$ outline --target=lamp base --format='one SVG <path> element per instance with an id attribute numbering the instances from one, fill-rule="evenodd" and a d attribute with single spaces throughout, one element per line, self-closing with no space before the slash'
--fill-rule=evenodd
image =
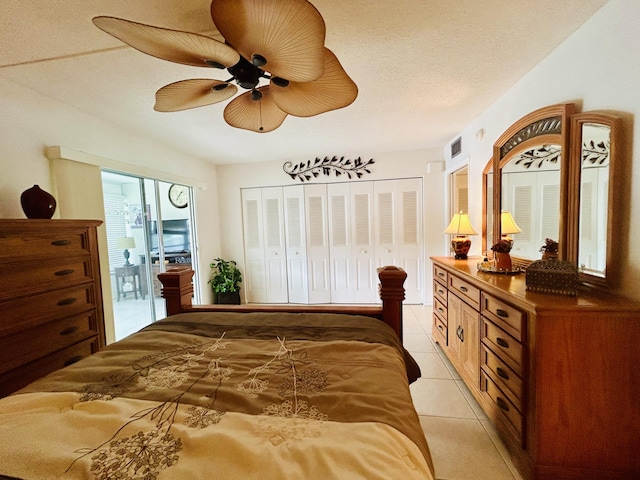
<path id="1" fill-rule="evenodd" d="M 130 253 L 128 249 L 126 249 L 124 250 L 124 254 L 125 262 L 124 267 L 130 266 L 132 265 L 129 260 L 130 256 Z"/>
<path id="2" fill-rule="evenodd" d="M 455 259 L 466 259 L 471 245 L 471 241 L 469 237 L 465 236 L 455 236 L 451 241 L 451 248 L 455 255 L 454 256 Z"/>

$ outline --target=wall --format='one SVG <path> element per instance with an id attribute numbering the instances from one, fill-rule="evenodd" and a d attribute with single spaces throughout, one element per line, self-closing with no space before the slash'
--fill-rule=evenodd
<path id="1" fill-rule="evenodd" d="M 552 104 L 568 102 L 576 103 L 580 111 L 609 110 L 628 112 L 626 138 L 631 154 L 627 155 L 628 186 L 626 191 L 619 192 L 626 215 L 628 231 L 622 233 L 630 238 L 640 238 L 640 122 L 632 120 L 640 111 L 640 97 L 636 80 L 640 77 L 640 57 L 637 53 L 637 47 L 640 43 L 640 1 L 612 0 L 481 115 L 450 140 L 463 136 L 463 154 L 458 157 L 468 157 L 470 164 L 470 213 L 474 225 L 481 225 L 481 172 L 492 153 L 492 144 L 510 125 L 531 111 Z M 640 291 L 636 287 L 640 282 L 640 258 L 629 240 L 619 243 L 623 266 L 619 290 L 627 296 L 640 300 Z M 475 242 L 471 253 L 480 254 L 479 242 Z M 481 129 L 484 135 L 480 141 L 476 136 Z M 448 160 L 447 166 L 450 170 L 455 162 Z M 449 149 L 448 145 L 445 149 L 445 158 Z"/>
<path id="2" fill-rule="evenodd" d="M 196 186 L 197 234 L 200 246 L 201 291 L 206 292 L 210 258 L 218 255 L 220 248 L 218 229 L 217 185 L 216 169 L 211 163 L 170 149 L 165 146 L 146 140 L 129 131 L 0 78 L 0 172 L 0 218 L 24 218 L 20 203 L 20 193 L 35 184 L 50 192 L 57 190 L 59 208 L 55 216 L 69 218 L 77 218 L 76 207 L 87 203 L 87 199 L 102 198 L 102 189 L 90 188 L 91 184 L 81 175 L 65 182 L 53 182 L 51 167 L 46 153 L 47 147 L 62 146 L 49 155 L 92 165 L 113 167 L 117 170 L 133 173 L 143 172 L 168 181 L 176 177 L 185 183 Z M 74 212 L 71 217 L 63 212 Z"/>
<path id="3" fill-rule="evenodd" d="M 444 188 L 443 157 L 440 149 L 417 151 L 352 155 L 345 158 L 353 159 L 359 156 L 364 160 L 374 159 L 375 163 L 371 168 L 372 173 L 362 176 L 362 181 L 414 177 L 423 177 L 424 205 L 424 217 L 425 258 L 431 255 L 448 254 L 442 232 L 447 225 L 444 210 Z M 300 184 L 300 180 L 293 180 L 283 170 L 283 162 L 272 162 L 237 165 L 226 165 L 218 166 L 218 191 L 220 202 L 220 215 L 222 254 L 223 258 L 236 260 L 240 269 L 244 271 L 243 241 L 241 199 L 241 188 L 268 186 L 280 186 Z M 431 267 L 428 261 L 425 270 L 425 302 L 430 304 L 432 295 Z M 328 183 L 349 181 L 344 175 L 339 177 L 320 175 L 312 183 Z M 291 162 L 308 160 L 298 159 Z M 324 159 L 324 153 L 318 153 Z"/>

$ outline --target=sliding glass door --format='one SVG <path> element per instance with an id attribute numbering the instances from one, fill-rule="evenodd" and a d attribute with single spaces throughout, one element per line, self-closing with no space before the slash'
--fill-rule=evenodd
<path id="1" fill-rule="evenodd" d="M 120 173 L 104 171 L 102 175 L 111 284 L 116 340 L 123 338 L 145 326 L 166 316 L 164 302 L 161 296 L 161 285 L 157 278 L 158 273 L 172 267 L 195 268 L 195 244 L 191 196 L 191 188 L 154 179 L 137 177 Z M 197 290 L 194 295 L 199 298 Z"/>

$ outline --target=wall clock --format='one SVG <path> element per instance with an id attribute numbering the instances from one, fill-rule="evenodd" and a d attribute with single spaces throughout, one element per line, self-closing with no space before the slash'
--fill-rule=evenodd
<path id="1" fill-rule="evenodd" d="M 183 208 L 187 207 L 188 203 L 189 194 L 187 186 L 175 184 L 171 184 L 168 194 L 171 204 L 177 208 Z"/>

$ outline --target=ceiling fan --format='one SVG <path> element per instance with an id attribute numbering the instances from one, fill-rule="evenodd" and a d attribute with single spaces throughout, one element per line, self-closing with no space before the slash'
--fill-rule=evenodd
<path id="1" fill-rule="evenodd" d="M 356 99 L 358 92 L 357 86 L 343 69 L 336 56 L 324 46 L 325 26 L 323 18 L 313 5 L 306 0 L 213 0 L 210 7 L 213 23 L 224 38 L 224 43 L 204 35 L 163 28 L 107 16 L 94 17 L 93 22 L 99 28 L 141 52 L 166 60 L 187 65 L 226 70 L 231 76 L 227 80 L 205 79 L 191 79 L 168 84 L 157 91 L 154 109 L 163 112 L 173 112 L 218 103 L 233 97 L 239 91 L 238 86 L 246 91 L 229 102 L 224 109 L 224 119 L 230 126 L 262 133 L 272 131 L 279 127 L 288 115 L 308 117 L 348 106 Z"/>

